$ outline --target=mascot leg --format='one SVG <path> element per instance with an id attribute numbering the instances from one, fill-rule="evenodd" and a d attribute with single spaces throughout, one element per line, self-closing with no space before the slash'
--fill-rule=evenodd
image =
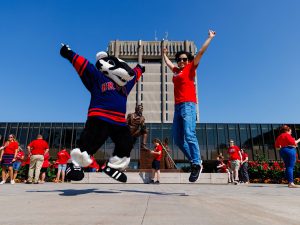
<path id="1" fill-rule="evenodd" d="M 109 176 L 116 180 L 122 182 L 126 182 L 127 180 L 127 176 L 121 171 L 124 171 L 128 166 L 130 162 L 130 153 L 133 147 L 134 140 L 132 136 L 131 137 L 130 132 L 127 126 L 117 126 L 119 127 L 114 127 L 114 132 L 111 136 L 112 141 L 115 143 L 115 147 L 114 152 L 112 157 L 110 157 L 109 161 L 102 166 L 102 171 L 106 173 Z"/>
<path id="2" fill-rule="evenodd" d="M 73 149 L 70 153 L 71 158 L 67 167 L 66 174 L 66 178 L 70 180 L 74 180 L 78 181 L 84 178 L 83 170 L 80 168 L 89 166 L 92 162 L 90 155 L 96 154 L 96 152 L 104 143 L 108 136 L 106 131 L 100 120 L 96 119 L 91 119 L 89 118 L 86 123 L 85 127 L 80 137 L 79 146 L 80 148 Z"/>

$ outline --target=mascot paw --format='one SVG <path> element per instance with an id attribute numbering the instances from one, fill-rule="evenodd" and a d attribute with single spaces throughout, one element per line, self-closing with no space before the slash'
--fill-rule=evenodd
<path id="1" fill-rule="evenodd" d="M 123 172 L 109 166 L 108 165 L 106 162 L 101 168 L 102 173 L 103 172 L 112 178 L 120 182 L 126 183 L 127 181 L 127 177 Z"/>
<path id="2" fill-rule="evenodd" d="M 61 46 L 60 52 L 61 56 L 68 59 L 69 58 L 72 56 L 72 51 L 69 46 L 62 43 L 61 42 L 62 48 Z"/>
<path id="3" fill-rule="evenodd" d="M 146 72 L 145 71 L 145 66 L 138 64 L 137 63 L 137 67 L 141 69 L 142 73 Z"/>
<path id="4" fill-rule="evenodd" d="M 73 149 L 70 153 L 71 157 L 71 162 L 76 166 L 85 167 L 89 166 L 92 162 L 91 158 L 90 157 L 86 151 L 85 152 L 81 152 L 79 148 L 75 148 L 77 149 Z"/>
<path id="5" fill-rule="evenodd" d="M 79 181 L 83 179 L 84 177 L 84 173 L 81 167 L 80 166 L 76 166 L 72 163 L 68 163 L 67 165 L 66 172 L 66 179 L 68 180 Z"/>

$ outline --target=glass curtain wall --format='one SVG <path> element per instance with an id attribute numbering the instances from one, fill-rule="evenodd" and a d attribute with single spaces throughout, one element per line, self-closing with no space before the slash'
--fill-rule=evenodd
<path id="1" fill-rule="evenodd" d="M 259 156 L 269 160 L 280 160 L 279 154 L 274 145 L 276 137 L 279 135 L 279 128 L 282 124 L 236 124 L 202 123 L 196 125 L 196 132 L 200 147 L 202 160 L 215 160 L 218 154 L 222 153 L 227 159 L 227 150 L 230 139 L 233 139 L 238 146 L 245 149 L 249 156 L 249 160 L 256 160 Z M 69 150 L 78 147 L 78 142 L 82 131 L 84 127 L 84 123 L 0 123 L 0 144 L 2 145 L 7 138 L 9 134 L 15 134 L 21 146 L 25 151 L 28 144 L 35 139 L 38 134 L 42 134 L 45 140 L 49 143 L 51 156 L 55 158 L 57 153 L 63 146 Z M 157 138 L 163 141 L 167 137 L 169 144 L 170 154 L 176 162 L 188 162 L 182 153 L 174 143 L 172 137 L 172 124 L 150 123 L 152 124 L 146 124 L 148 131 L 147 147 L 153 148 L 152 139 Z M 107 159 L 113 153 L 114 145 L 110 138 L 95 155 L 96 159 L 101 160 Z M 138 161 L 140 156 L 139 147 L 141 143 L 140 137 L 136 142 L 131 154 L 133 160 Z M 300 124 L 288 124 L 292 129 L 292 135 L 296 138 L 300 138 Z"/>

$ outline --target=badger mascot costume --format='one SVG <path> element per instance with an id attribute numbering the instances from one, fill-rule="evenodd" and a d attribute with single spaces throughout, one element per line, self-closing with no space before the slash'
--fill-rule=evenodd
<path id="1" fill-rule="evenodd" d="M 102 171 L 111 177 L 121 182 L 126 182 L 128 177 L 123 173 L 130 161 L 130 153 L 133 147 L 134 140 L 126 123 L 126 117 L 125 119 L 127 97 L 137 81 L 145 70 L 144 66 L 138 65 L 132 69 L 123 61 L 113 56 L 109 56 L 106 52 L 97 52 L 95 65 L 89 62 L 88 60 L 72 51 L 68 45 L 62 44 L 60 55 L 70 61 L 77 72 L 81 80 L 90 93 L 91 97 L 88 113 L 88 117 L 83 131 L 80 137 L 78 148 L 72 150 L 70 154 L 71 156 L 70 162 L 67 167 L 66 174 L 67 179 L 74 180 L 79 180 L 83 179 L 84 175 L 82 168 L 87 166 L 92 163 L 90 156 L 96 153 L 98 149 L 102 146 L 109 136 L 114 143 L 115 147 L 112 155 L 109 159 L 102 167 Z"/>

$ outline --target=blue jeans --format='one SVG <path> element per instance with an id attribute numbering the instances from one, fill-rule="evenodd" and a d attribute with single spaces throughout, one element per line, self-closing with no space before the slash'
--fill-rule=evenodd
<path id="1" fill-rule="evenodd" d="M 185 103 L 175 104 L 175 108 L 172 131 L 175 143 L 188 159 L 192 164 L 196 164 L 200 165 L 202 162 L 200 158 L 200 150 L 198 142 L 196 135 L 196 104 L 192 102 L 183 102 Z"/>
<path id="2" fill-rule="evenodd" d="M 292 147 L 285 147 L 280 149 L 280 155 L 282 158 L 284 162 L 286 170 L 285 171 L 286 177 L 289 183 L 291 183 L 294 181 L 293 176 L 293 172 L 296 160 L 296 149 Z"/>

